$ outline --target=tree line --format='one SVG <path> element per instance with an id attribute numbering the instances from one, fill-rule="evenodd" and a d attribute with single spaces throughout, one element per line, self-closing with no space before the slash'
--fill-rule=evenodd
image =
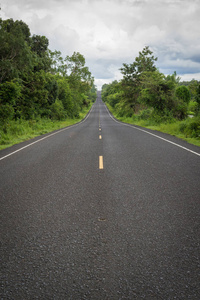
<path id="1" fill-rule="evenodd" d="M 91 101 L 94 102 L 96 98 L 96 88 L 94 84 L 94 78 L 85 63 L 85 59 L 83 55 L 78 52 L 74 52 L 72 56 L 66 56 L 64 59 L 60 51 L 52 51 L 48 48 L 49 42 L 45 36 L 35 35 L 31 35 L 28 25 L 22 21 L 15 21 L 12 19 L 2 20 L 0 17 L 0 124 L 4 124 L 10 120 L 16 120 L 20 118 L 27 120 L 41 118 L 47 118 L 61 120 L 67 118 L 73 118 L 78 116 L 83 107 L 88 107 Z"/>
<path id="2" fill-rule="evenodd" d="M 104 84 L 102 88 L 102 97 L 103 101 L 108 103 L 115 111 L 119 117 L 132 117 L 137 116 L 142 119 L 150 119 L 157 123 L 164 122 L 169 122 L 175 120 L 183 120 L 188 117 L 189 110 L 192 106 L 195 115 L 200 116 L 200 82 L 193 80 L 189 84 L 181 83 L 175 72 L 171 75 L 166 76 L 157 69 L 155 64 L 157 60 L 148 46 L 143 48 L 133 63 L 129 64 L 124 63 L 120 70 L 123 76 L 122 80 L 118 81 L 114 81 L 110 84 Z M 200 121 L 198 124 L 200 131 Z"/>

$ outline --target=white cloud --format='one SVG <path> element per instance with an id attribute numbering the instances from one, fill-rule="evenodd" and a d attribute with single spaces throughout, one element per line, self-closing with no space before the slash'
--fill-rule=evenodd
<path id="1" fill-rule="evenodd" d="M 94 76 L 99 86 L 104 82 L 111 81 L 121 77 L 119 70 L 123 62 L 128 63 L 133 62 L 135 58 L 145 45 L 149 45 L 158 59 L 157 65 L 161 71 L 171 73 L 175 72 L 183 74 L 193 74 L 197 76 L 200 65 L 200 36 L 199 32 L 200 24 L 200 5 L 199 0 L 96 0 L 50 0 L 47 2 L 43 0 L 8 0 L 1 0 L 1 15 L 4 19 L 8 18 L 21 19 L 29 25 L 32 34 L 38 34 L 47 36 L 52 50 L 60 50 L 64 56 L 71 55 L 74 51 L 78 51 L 85 56 L 86 62 Z"/>
<path id="2" fill-rule="evenodd" d="M 181 79 L 181 81 L 190 81 L 194 79 L 200 81 L 200 73 L 193 73 L 191 74 L 184 74 L 179 76 L 179 74 L 177 74 Z"/>

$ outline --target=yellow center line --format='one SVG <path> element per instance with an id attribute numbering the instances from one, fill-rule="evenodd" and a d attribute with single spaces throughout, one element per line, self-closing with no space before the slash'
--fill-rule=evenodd
<path id="1" fill-rule="evenodd" d="M 99 169 L 103 169 L 103 156 L 99 156 Z"/>
<path id="2" fill-rule="evenodd" d="M 101 128 L 99 128 L 99 131 L 101 131 Z"/>
<path id="3" fill-rule="evenodd" d="M 99 135 L 99 139 L 102 139 L 102 137 L 103 136 Z"/>

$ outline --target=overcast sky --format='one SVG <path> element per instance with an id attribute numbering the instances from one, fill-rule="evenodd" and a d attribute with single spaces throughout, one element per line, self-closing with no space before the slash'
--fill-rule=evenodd
<path id="1" fill-rule="evenodd" d="M 15 20 L 23 20 L 29 27 L 32 35 L 34 34 L 45 35 L 49 40 L 49 48 L 52 50 L 58 50 L 62 52 L 62 56 L 72 55 L 74 51 L 79 52 L 84 55 L 87 65 L 95 78 L 95 83 L 99 89 L 103 83 L 109 83 L 116 79 L 119 80 L 122 76 L 119 70 L 123 63 L 132 63 L 144 46 L 148 45 L 158 59 L 157 66 L 162 73 L 166 74 L 172 74 L 175 70 L 182 80 L 200 79 L 200 0 L 16 0 L 0 0 L 1 6 L 0 16 L 4 19 L 11 18 Z"/>

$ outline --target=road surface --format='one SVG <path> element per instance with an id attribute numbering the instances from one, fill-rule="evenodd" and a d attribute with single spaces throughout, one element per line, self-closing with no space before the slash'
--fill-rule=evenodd
<path id="1" fill-rule="evenodd" d="M 87 118 L 78 125 L 12 147 L 0 152 L 1 246 L 1 299 L 75 299 L 96 299 L 100 300 L 111 299 L 200 299 L 200 148 L 196 147 L 169 135 L 157 133 L 117 122 L 108 112 L 99 95 Z"/>

